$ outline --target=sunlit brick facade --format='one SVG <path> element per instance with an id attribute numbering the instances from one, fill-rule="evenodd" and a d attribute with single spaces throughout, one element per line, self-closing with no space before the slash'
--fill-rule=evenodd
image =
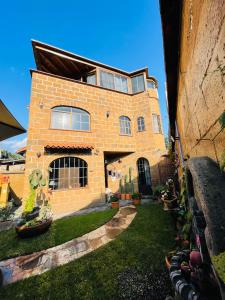
<path id="1" fill-rule="evenodd" d="M 137 162 L 140 157 L 149 162 L 151 187 L 161 182 L 157 163 L 162 159 L 161 155 L 165 153 L 164 137 L 162 129 L 156 79 L 148 76 L 146 68 L 133 73 L 128 73 L 91 61 L 84 59 L 50 46 L 37 42 L 33 42 L 34 49 L 37 66 L 37 70 L 32 70 L 32 78 L 31 97 L 29 110 L 30 114 L 29 122 L 26 161 L 25 182 L 32 170 L 38 168 L 47 174 L 49 165 L 58 167 L 50 176 L 48 187 L 51 191 L 49 195 L 54 213 L 61 213 L 77 210 L 90 205 L 96 201 L 105 201 L 106 187 L 114 192 L 119 191 L 119 181 L 132 169 L 132 175 L 136 192 L 141 189 L 139 179 Z M 87 173 L 82 173 L 84 169 L 77 171 L 78 166 L 73 165 L 73 159 L 63 159 L 63 168 L 59 166 L 58 159 L 63 157 L 79 158 L 87 165 Z M 124 115 L 128 121 L 129 132 L 127 132 L 120 118 Z M 107 72 L 118 78 L 114 79 L 110 74 L 106 81 L 100 72 Z M 142 75 L 143 81 L 136 83 L 133 77 Z M 138 122 L 139 117 L 144 117 L 144 125 L 140 126 Z M 92 74 L 91 83 L 88 83 L 87 74 Z M 25 196 L 28 192 L 29 185 L 25 184 Z M 54 145 L 50 150 L 48 144 Z M 107 88 L 104 84 L 113 85 Z M 55 107 L 59 112 L 54 113 Z M 66 180 L 69 175 L 70 183 Z M 75 79 L 72 74 L 77 74 Z M 68 109 L 68 114 L 63 111 Z M 82 179 L 76 179 L 79 175 Z M 144 90 L 135 91 L 139 88 Z M 81 124 L 82 120 L 87 123 Z M 56 160 L 57 164 L 51 163 Z"/>

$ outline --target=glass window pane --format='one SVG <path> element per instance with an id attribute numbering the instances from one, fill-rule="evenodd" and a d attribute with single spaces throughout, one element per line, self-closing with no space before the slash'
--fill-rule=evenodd
<path id="1" fill-rule="evenodd" d="M 161 125 L 160 116 L 155 114 L 152 115 L 153 121 L 153 132 L 156 133 L 160 133 L 162 132 Z"/>
<path id="2" fill-rule="evenodd" d="M 78 122 L 73 121 L 72 125 L 72 129 L 75 130 L 80 130 L 81 128 L 81 124 L 82 123 Z"/>
<path id="3" fill-rule="evenodd" d="M 96 85 L 96 75 L 95 74 L 91 74 L 87 76 L 87 83 L 91 84 Z"/>
<path id="4" fill-rule="evenodd" d="M 62 116 L 60 112 L 57 112 L 53 111 L 52 113 L 51 124 L 51 128 L 56 128 L 54 129 L 62 128 Z"/>
<path id="5" fill-rule="evenodd" d="M 152 81 L 147 81 L 147 88 L 150 89 L 148 88 L 154 89 L 155 87 L 155 83 Z"/>
<path id="6" fill-rule="evenodd" d="M 131 79 L 132 85 L 132 92 L 135 93 L 139 92 L 144 91 L 145 87 L 144 89 L 144 77 L 143 75 L 140 75 L 136 76 Z"/>
<path id="7" fill-rule="evenodd" d="M 89 122 L 89 115 L 87 114 L 81 114 L 81 122 Z"/>
<path id="8" fill-rule="evenodd" d="M 53 110 L 54 111 L 71 112 L 72 108 L 67 106 L 57 106 L 59 107 L 54 107 Z"/>
<path id="9" fill-rule="evenodd" d="M 69 113 L 61 113 L 62 115 L 62 129 L 71 129 L 71 114 Z"/>
<path id="10" fill-rule="evenodd" d="M 73 121 L 76 122 L 80 122 L 80 114 L 76 113 L 73 113 L 72 116 Z"/>
<path id="11" fill-rule="evenodd" d="M 81 123 L 81 130 L 87 130 L 85 131 L 90 130 L 89 125 L 89 123 L 88 123 L 84 122 L 86 123 Z"/>
<path id="12" fill-rule="evenodd" d="M 51 128 L 60 129 L 67 129 L 72 130 L 70 129 L 77 130 L 89 130 L 90 126 L 90 117 L 88 113 L 81 109 L 75 108 L 70 107 L 71 112 L 58 111 L 52 110 L 51 121 Z M 86 123 L 83 126 L 82 123 Z"/>
<path id="13" fill-rule="evenodd" d="M 120 119 L 120 133 L 123 134 L 130 135 L 131 133 L 130 119 L 129 118 L 125 116 L 122 116 L 118 119 Z"/>
<path id="14" fill-rule="evenodd" d="M 113 74 L 107 72 L 101 71 L 100 72 L 100 85 L 103 87 L 107 88 L 114 89 L 114 81 Z"/>

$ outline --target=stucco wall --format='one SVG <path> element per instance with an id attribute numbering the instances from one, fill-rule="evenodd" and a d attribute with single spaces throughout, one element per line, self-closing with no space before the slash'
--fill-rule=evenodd
<path id="1" fill-rule="evenodd" d="M 0 171 L 0 175 L 7 176 L 9 176 L 9 179 L 10 187 L 17 197 L 18 197 L 21 201 L 23 196 L 24 190 L 24 181 L 25 175 L 24 171 Z"/>
<path id="2" fill-rule="evenodd" d="M 44 146 L 49 142 L 66 142 L 85 143 L 93 145 L 94 149 L 90 155 L 80 154 L 70 155 L 83 158 L 88 164 L 88 186 L 84 188 L 74 190 L 54 191 L 51 193 L 50 197 L 54 212 L 59 213 L 69 210 L 76 210 L 89 205 L 94 201 L 104 201 L 105 188 L 104 165 L 104 151 L 132 152 L 133 153 L 122 160 L 121 168 L 127 172 L 130 166 L 134 169 L 133 176 L 137 177 L 136 159 L 143 156 L 149 160 L 154 183 L 158 182 L 158 175 L 154 167 L 159 162 L 161 154 L 165 153 L 164 134 L 153 134 L 152 129 L 152 113 L 160 114 L 157 90 L 152 89 L 134 96 L 87 85 L 34 72 L 32 76 L 32 87 L 30 107 L 30 114 L 27 145 L 26 166 L 26 182 L 31 171 L 36 168 L 46 170 L 52 160 L 62 156 L 68 156 L 67 154 L 55 155 L 49 155 L 44 152 Z M 60 130 L 50 129 L 51 108 L 60 105 L 65 105 L 72 106 L 87 110 L 90 114 L 91 118 L 91 127 L 90 132 L 83 132 L 68 130 Z M 131 124 L 132 136 L 120 136 L 119 117 L 126 114 L 131 120 Z M 146 131 L 140 132 L 137 131 L 137 116 L 145 116 Z M 28 192 L 29 188 L 25 183 L 25 196 Z M 37 153 L 40 151 L 41 155 L 38 159 Z M 105 116 L 108 111 L 110 116 Z M 39 103 L 43 103 L 42 109 Z M 115 183 L 119 186 L 119 180 Z"/>
<path id="3" fill-rule="evenodd" d="M 225 109 L 225 83 L 224 78 L 225 56 L 225 48 L 224 44 L 225 38 L 225 26 L 224 22 L 225 14 L 225 1 L 205 1 L 195 1 L 185 0 L 183 4 L 181 39 L 180 64 L 179 68 L 177 122 L 184 156 L 208 156 L 218 162 L 222 152 L 225 148 L 225 131 L 222 131 L 218 119 Z"/>

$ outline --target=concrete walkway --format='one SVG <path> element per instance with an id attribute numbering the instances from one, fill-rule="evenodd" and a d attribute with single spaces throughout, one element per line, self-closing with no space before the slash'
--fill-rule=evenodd
<path id="1" fill-rule="evenodd" d="M 0 266 L 3 276 L 3 285 L 6 285 L 28 277 L 41 274 L 51 269 L 68 263 L 79 258 L 88 253 L 89 253 L 113 240 L 123 231 L 128 227 L 133 220 L 136 214 L 136 207 L 130 204 L 129 206 L 121 207 L 118 212 L 109 222 L 95 230 L 80 237 L 55 247 L 28 255 L 14 258 L 3 261 L 0 261 Z"/>

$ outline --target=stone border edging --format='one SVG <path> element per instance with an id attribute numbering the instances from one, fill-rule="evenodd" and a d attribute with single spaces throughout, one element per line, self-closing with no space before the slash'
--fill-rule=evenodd
<path id="1" fill-rule="evenodd" d="M 53 268 L 66 264 L 83 256 L 95 250 L 113 240 L 130 225 L 136 215 L 136 207 L 130 204 L 129 206 L 121 207 L 115 216 L 105 224 L 91 232 L 60 245 L 44 250 L 27 255 L 0 261 L 0 270 L 3 275 L 3 286 L 32 276 L 39 275 Z"/>

